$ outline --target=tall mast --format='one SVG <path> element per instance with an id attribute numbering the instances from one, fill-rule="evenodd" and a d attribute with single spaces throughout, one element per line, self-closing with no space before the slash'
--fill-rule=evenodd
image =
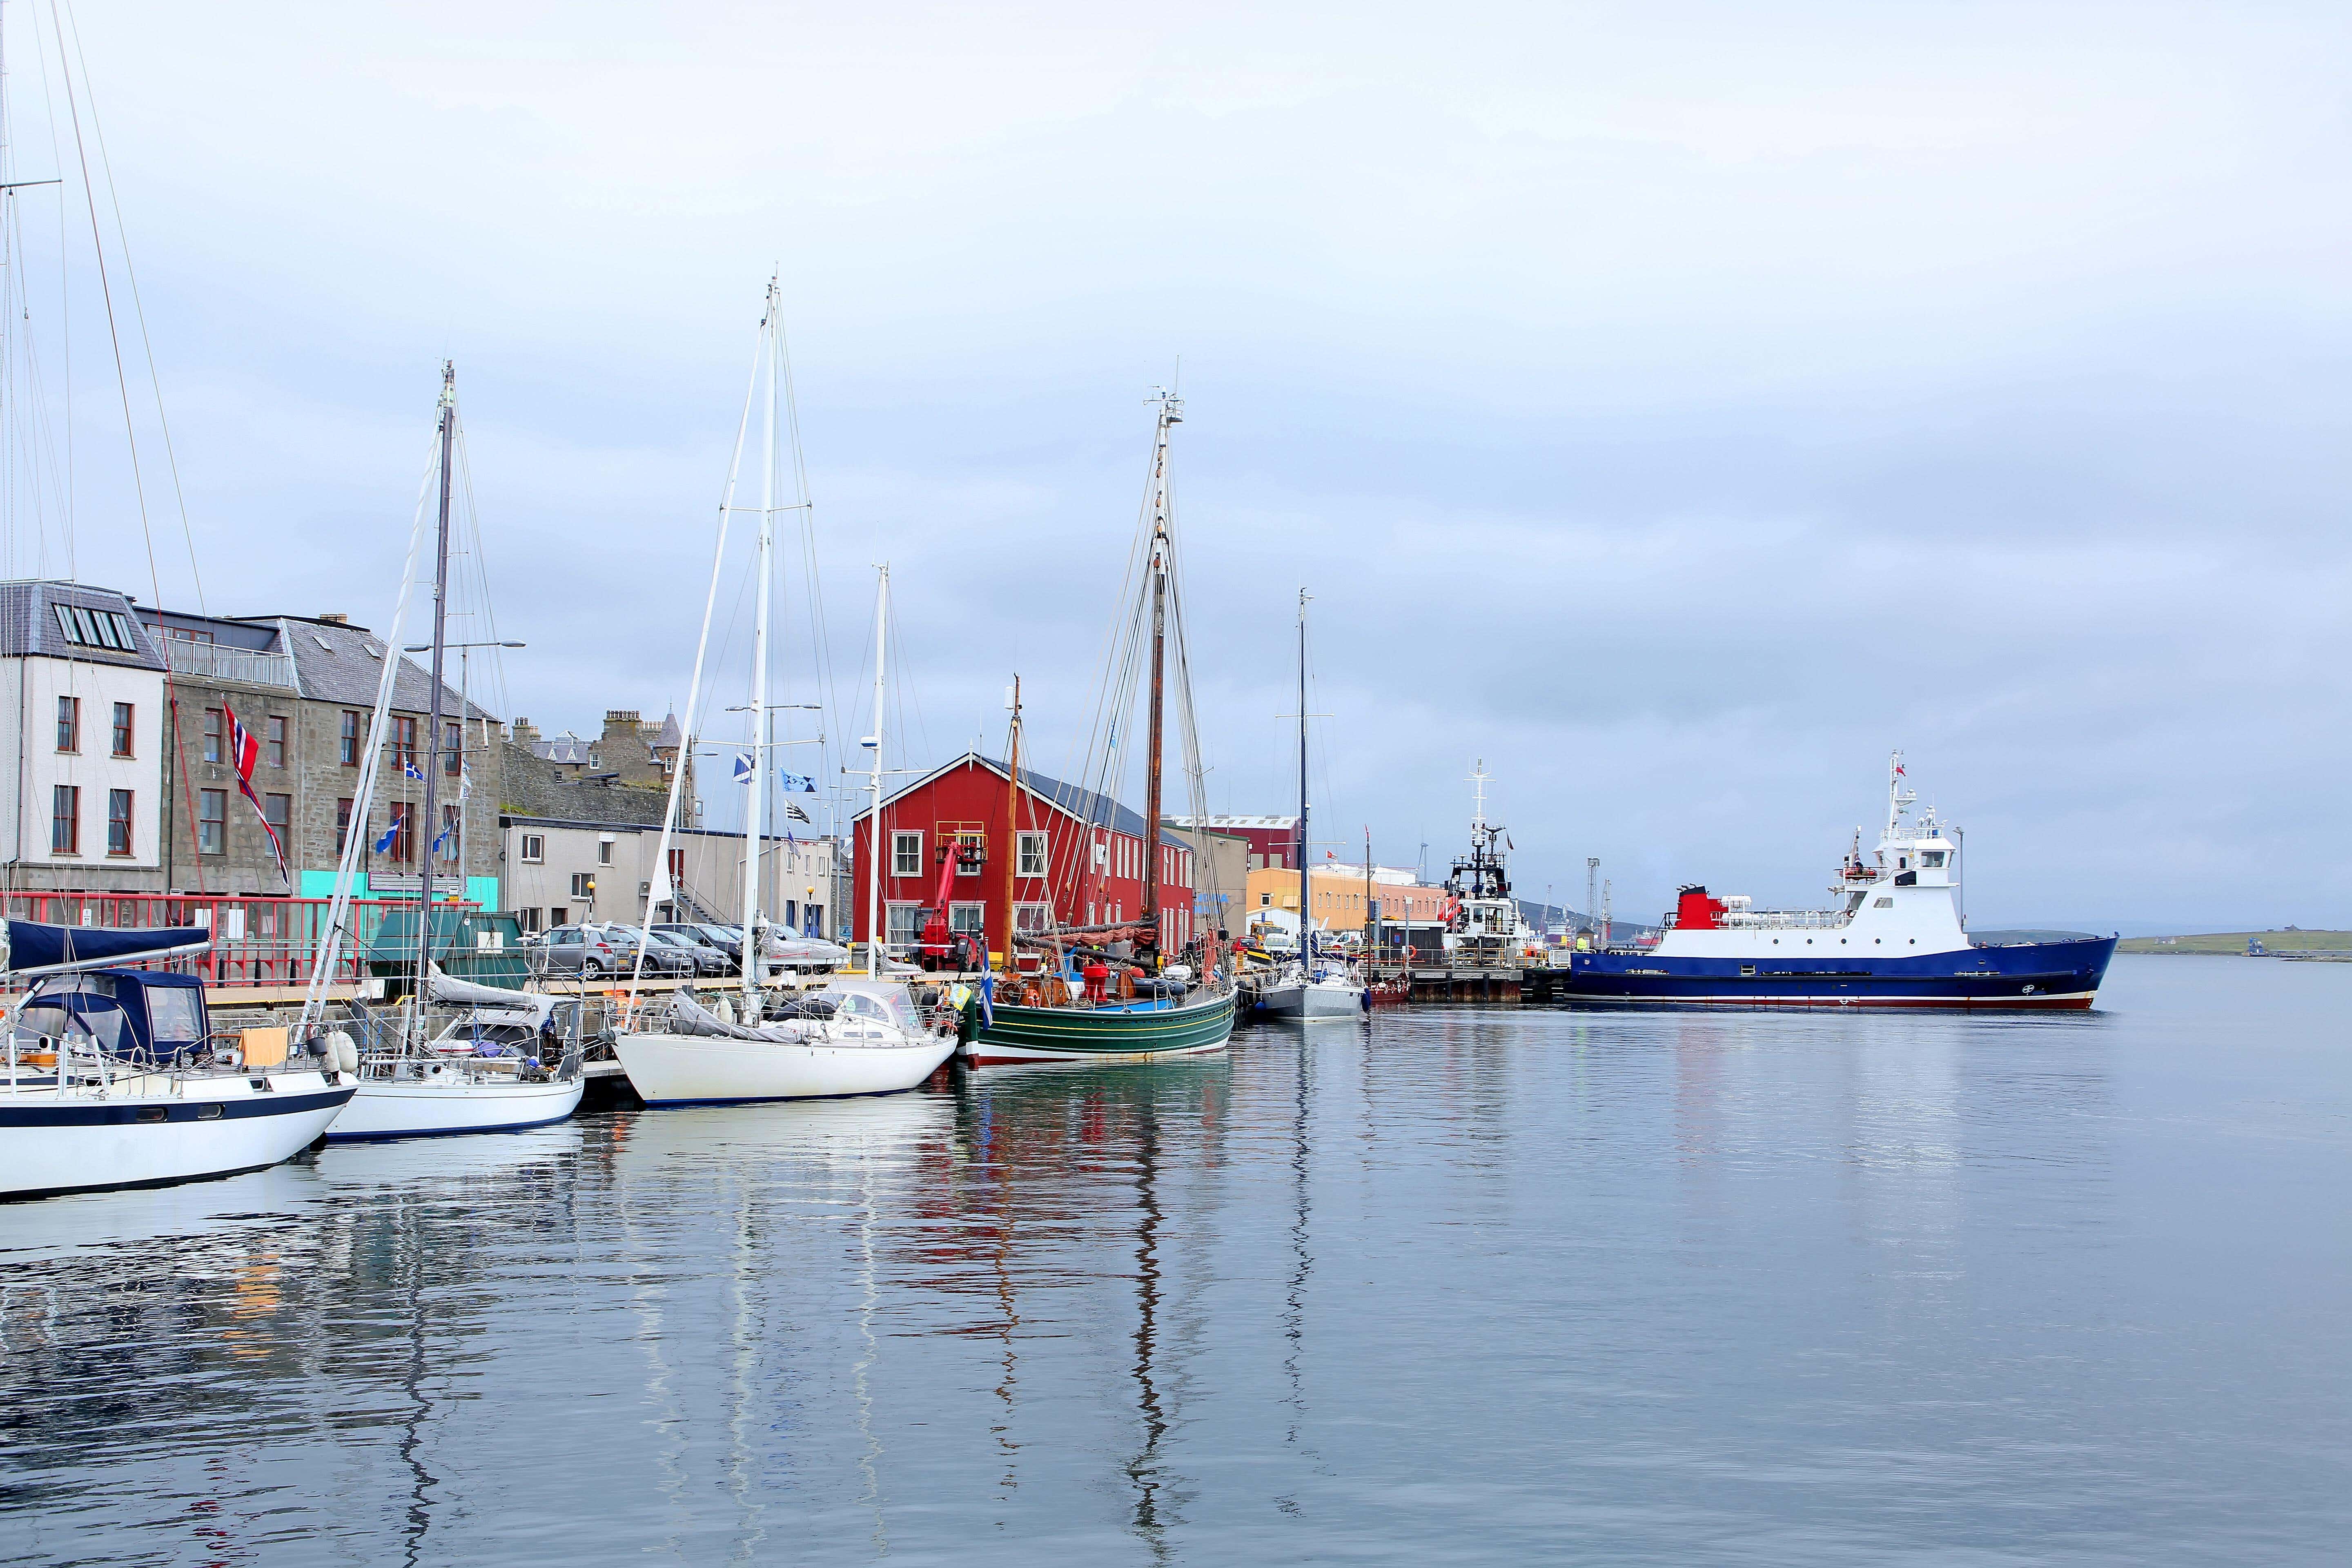
<path id="1" fill-rule="evenodd" d="M 420 867 L 418 956 L 415 976 L 415 1015 L 421 1044 L 431 948 L 433 901 L 433 863 L 436 852 L 437 786 L 441 770 L 446 595 L 452 493 L 451 466 L 455 416 L 453 362 L 445 362 L 440 412 L 438 505 L 433 605 L 427 761 L 424 782 L 423 858 Z M 388 637 L 385 657 L 388 660 L 401 658 L 398 647 Z M 412 824 L 409 837 L 412 848 L 419 843 L 416 825 Z"/>
<path id="2" fill-rule="evenodd" d="M 1008 834 L 1006 842 L 1005 901 L 1005 942 L 1002 972 L 1009 976 L 1018 973 L 1013 940 L 1017 930 L 1016 911 L 1019 836 L 1018 805 L 1021 799 L 1021 710 L 1020 679 L 1016 672 L 1011 691 L 1010 751 L 1011 790 L 1008 798 Z"/>
<path id="3" fill-rule="evenodd" d="M 762 975 L 760 891 L 763 841 L 763 810 L 768 752 L 765 743 L 768 720 L 767 686 L 772 565 L 777 383 L 778 285 L 771 279 L 762 326 L 762 346 L 767 358 L 768 383 L 762 443 L 762 486 L 755 555 L 756 610 L 752 643 L 752 764 L 747 784 L 745 879 L 743 892 L 744 946 L 740 963 L 741 989 L 746 998 L 758 999 Z"/>
<path id="4" fill-rule="evenodd" d="M 889 566 L 886 562 L 878 567 L 875 663 L 873 756 L 870 781 L 871 851 L 867 858 L 866 874 L 868 902 L 867 972 L 869 978 L 879 977 L 879 955 L 884 934 L 881 927 L 880 868 L 883 845 L 882 800 L 886 633 L 888 595 Z"/>
<path id="5" fill-rule="evenodd" d="M 1166 604 L 1170 543 L 1168 521 L 1170 509 L 1169 447 L 1171 426 L 1181 422 L 1181 402 L 1171 393 L 1160 395 L 1155 438 L 1153 482 L 1153 532 L 1151 543 L 1152 643 L 1146 790 L 1144 869 L 1141 913 L 1155 969 L 1160 953 L 1160 839 L 1161 813 L 1164 713 Z"/>
<path id="6" fill-rule="evenodd" d="M 1312 979 L 1312 957 L 1308 812 L 1308 784 L 1307 672 L 1307 590 L 1299 590 L 1297 617 L 1299 746 L 1299 807 L 1297 845 L 1299 876 L 1300 923 L 1298 958 Z"/>

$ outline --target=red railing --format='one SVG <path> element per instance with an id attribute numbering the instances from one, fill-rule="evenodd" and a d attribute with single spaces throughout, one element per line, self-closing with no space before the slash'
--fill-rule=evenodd
<path id="1" fill-rule="evenodd" d="M 286 986 L 307 984 L 311 978 L 318 942 L 331 903 L 329 900 L 211 895 L 10 891 L 0 895 L 6 917 L 85 929 L 136 930 L 206 924 L 215 933 L 210 951 L 173 962 L 171 967 L 223 985 Z M 391 910 L 416 910 L 415 900 L 355 900 L 350 905 L 349 926 L 334 983 L 357 981 L 366 952 Z M 440 906 L 471 911 L 479 906 L 461 903 Z"/>

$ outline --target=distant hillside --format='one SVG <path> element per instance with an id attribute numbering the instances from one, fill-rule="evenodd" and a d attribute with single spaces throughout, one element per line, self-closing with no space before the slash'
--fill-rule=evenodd
<path id="1" fill-rule="evenodd" d="M 2286 930 L 2193 934 L 2129 939 L 2119 943 L 2118 952 L 2132 953 L 2245 956 L 2250 940 L 2258 940 L 2269 953 L 2310 952 L 2352 953 L 2352 931 Z"/>

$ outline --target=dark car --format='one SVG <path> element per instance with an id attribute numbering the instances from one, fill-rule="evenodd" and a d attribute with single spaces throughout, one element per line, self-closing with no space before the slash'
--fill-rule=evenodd
<path id="1" fill-rule="evenodd" d="M 654 931 L 692 945 L 698 945 L 719 957 L 724 964 L 722 968 L 708 971 L 714 973 L 732 973 L 738 969 L 740 947 L 740 941 L 730 943 L 720 931 L 711 926 L 685 922 L 667 922 L 653 926 Z"/>

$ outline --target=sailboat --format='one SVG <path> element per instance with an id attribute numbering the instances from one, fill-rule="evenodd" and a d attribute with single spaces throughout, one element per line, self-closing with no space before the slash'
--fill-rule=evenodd
<path id="1" fill-rule="evenodd" d="M 567 1048 L 552 1035 L 552 1000 L 525 993 L 453 984 L 435 966 L 434 868 L 442 840 L 425 843 L 420 864 L 414 995 L 396 1026 L 381 1031 L 362 1026 L 366 1049 L 341 1030 L 323 1036 L 326 1054 L 355 1069 L 359 1089 L 328 1134 L 338 1141 L 520 1130 L 564 1120 L 576 1110 L 584 1088 L 577 1040 Z M 304 1039 L 318 1037 L 325 1020 L 326 987 L 337 967 L 385 736 L 402 646 L 400 635 L 425 531 L 422 497 L 406 569 L 385 644 L 376 704 L 353 805 L 355 830 L 348 834 L 299 1027 Z M 422 820 L 429 826 L 439 821 L 437 790 L 444 773 L 444 687 L 452 497 L 452 459 L 457 416 L 453 364 L 444 363 L 436 444 L 438 505 L 435 551 L 428 736 Z M 436 1001 L 460 1009 L 436 1037 L 430 1033 L 428 1004 Z"/>
<path id="2" fill-rule="evenodd" d="M 770 925 L 761 907 L 761 861 L 772 742 L 768 737 L 768 649 L 773 574 L 778 394 L 785 383 L 779 289 L 772 279 L 765 300 L 753 375 L 722 500 L 710 584 L 683 725 L 683 754 L 690 754 L 701 720 L 705 668 L 751 403 L 765 384 L 762 481 L 754 556 L 755 618 L 751 646 L 752 762 L 745 782 L 745 868 L 741 925 L 744 936 L 737 997 L 705 1000 L 686 990 L 639 1013 L 633 973 L 629 1011 L 638 1025 L 617 1033 L 614 1049 L 634 1088 L 649 1106 L 751 1102 L 887 1093 L 912 1089 L 932 1074 L 956 1049 L 951 1024 L 943 1030 L 928 1018 L 903 981 L 883 975 L 870 953 L 866 977 L 834 976 L 813 992 L 769 994 L 760 953 Z M 688 769 L 674 772 L 643 923 L 650 930 L 657 907 L 672 899 L 667 872 Z M 885 565 L 877 590 L 876 719 L 878 736 L 884 691 L 881 654 L 887 625 L 889 578 Z M 877 740 L 874 767 L 878 781 L 881 763 Z"/>
<path id="3" fill-rule="evenodd" d="M 1297 618 L 1298 647 L 1299 795 L 1297 861 L 1299 868 L 1299 952 L 1261 993 L 1261 1006 L 1271 1015 L 1306 1019 L 1354 1016 L 1369 1009 L 1369 993 L 1350 964 L 1316 952 L 1308 857 L 1308 751 L 1307 659 L 1307 592 L 1300 589 Z"/>
<path id="4" fill-rule="evenodd" d="M 212 942 L 209 929 L 88 930 L 10 920 L 0 923 L 0 979 L 36 983 L 0 1023 L 5 1033 L 5 1081 L 0 1088 L 0 1200 L 161 1185 L 240 1173 L 278 1164 L 314 1142 L 352 1097 L 354 1085 L 331 1065 L 213 1056 L 204 988 L 195 977 L 126 966 L 203 952 Z"/>
<path id="5" fill-rule="evenodd" d="M 1125 925 L 1055 929 L 1011 936 L 982 1026 L 962 1050 L 971 1065 L 1064 1061 L 1140 1060 L 1217 1051 L 1227 1046 L 1234 1022 L 1235 995 L 1213 942 L 1203 942 L 1198 983 L 1189 966 L 1164 963 L 1159 853 L 1143 856 L 1142 905 L 1137 920 Z M 1142 838 L 1157 849 L 1162 829 L 1162 781 L 1171 626 L 1177 627 L 1176 680 L 1189 738 L 1192 710 L 1177 597 L 1170 465 L 1171 432 L 1182 419 L 1182 402 L 1171 393 L 1160 395 L 1146 511 L 1141 600 L 1126 610 L 1122 624 L 1149 635 L 1149 700 Z M 1090 950 L 1106 973 L 1116 962 L 1126 981 L 1116 995 L 1106 986 L 1083 984 L 1082 955 Z M 1108 689 L 1141 650 L 1127 641 L 1107 667 L 1105 699 L 1117 710 L 1118 696 Z M 1016 956 L 1023 947 L 1048 952 L 1055 961 L 1053 971 L 1024 977 Z M 1196 800 L 1194 820 L 1206 816 L 1197 756 L 1187 754 L 1187 770 Z M 1135 949 L 1131 963 L 1111 950 L 1124 941 Z M 1110 773 L 1116 749 L 1107 743 L 1103 771 Z M 1108 792 L 1097 788 L 1090 799 L 1108 803 Z M 1014 798 L 1022 792 L 1016 762 Z"/>

